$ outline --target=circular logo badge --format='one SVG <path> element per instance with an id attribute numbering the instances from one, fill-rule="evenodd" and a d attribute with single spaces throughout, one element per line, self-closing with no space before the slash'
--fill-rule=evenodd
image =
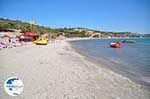
<path id="1" fill-rule="evenodd" d="M 23 82 L 17 77 L 11 77 L 9 78 L 5 81 L 4 88 L 7 93 L 8 94 L 12 96 L 18 96 L 23 90 L 23 86 L 24 88 Z"/>

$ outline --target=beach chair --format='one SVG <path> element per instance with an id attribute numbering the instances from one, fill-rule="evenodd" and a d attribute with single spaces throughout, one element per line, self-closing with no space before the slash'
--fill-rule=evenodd
<path id="1" fill-rule="evenodd" d="M 0 47 L 2 48 L 6 48 L 6 45 L 2 42 L 0 42 Z"/>
<path id="2" fill-rule="evenodd" d="M 19 47 L 23 45 L 21 43 L 13 42 L 12 41 L 12 45 L 15 47 Z"/>

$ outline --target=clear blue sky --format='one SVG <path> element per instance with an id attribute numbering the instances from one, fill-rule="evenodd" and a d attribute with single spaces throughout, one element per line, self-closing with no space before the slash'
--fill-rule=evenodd
<path id="1" fill-rule="evenodd" d="M 28 22 L 33 19 L 36 20 L 36 24 L 41 25 L 53 27 L 85 27 L 99 30 L 110 31 L 126 31 L 142 33 L 150 33 L 150 0 L 0 0 L 0 17 L 3 18 L 15 19 L 24 21 Z"/>

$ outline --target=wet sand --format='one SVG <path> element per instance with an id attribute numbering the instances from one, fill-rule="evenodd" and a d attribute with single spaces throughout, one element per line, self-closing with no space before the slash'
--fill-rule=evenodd
<path id="1" fill-rule="evenodd" d="M 81 55 L 74 51 L 70 45 L 70 44 L 65 41 L 59 41 L 51 43 L 45 46 L 39 46 L 32 44 L 27 44 L 26 46 L 18 47 L 10 49 L 5 49 L 0 51 L 0 99 L 57 99 L 150 99 L 150 93 L 139 85 L 138 85 L 131 81 L 127 78 L 122 76 L 107 69 L 101 67 L 102 64 L 95 64 L 86 60 L 84 56 Z M 19 96 L 15 97 L 9 96 L 4 90 L 3 86 L 6 79 L 12 76 L 17 76 L 23 81 L 24 85 L 24 90 Z"/>

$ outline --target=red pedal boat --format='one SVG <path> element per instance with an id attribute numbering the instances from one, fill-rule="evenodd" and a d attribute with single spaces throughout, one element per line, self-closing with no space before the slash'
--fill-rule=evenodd
<path id="1" fill-rule="evenodd" d="M 110 47 L 115 48 L 120 48 L 121 44 L 121 43 L 117 41 L 118 42 L 114 42 L 110 43 Z"/>

